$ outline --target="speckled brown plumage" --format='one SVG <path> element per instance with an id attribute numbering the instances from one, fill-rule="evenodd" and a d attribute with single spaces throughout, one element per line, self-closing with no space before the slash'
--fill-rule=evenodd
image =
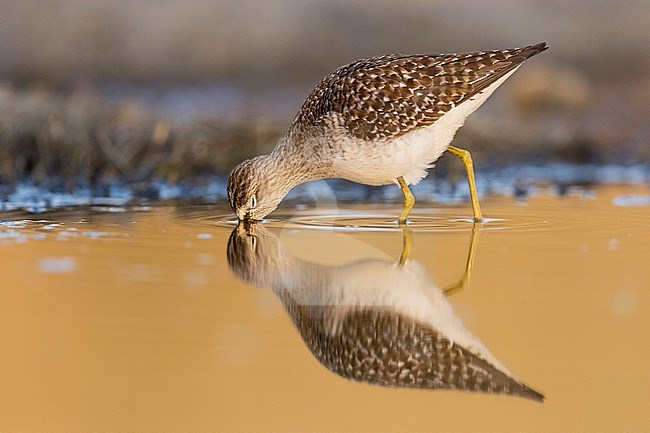
<path id="1" fill-rule="evenodd" d="M 543 395 L 524 385 L 466 349 L 451 342 L 433 329 L 412 319 L 398 315 L 388 309 L 365 307 L 346 312 L 338 333 L 333 333 L 328 329 L 326 317 L 336 315 L 336 306 L 301 306 L 293 304 L 290 299 L 283 299 L 299 332 L 313 355 L 327 368 L 335 373 L 348 379 L 386 386 L 428 389 L 447 389 L 519 396 L 543 402 Z"/>
<path id="2" fill-rule="evenodd" d="M 351 136 L 368 141 L 398 137 L 416 128 L 431 125 L 452 108 L 468 100 L 522 63 L 526 59 L 547 49 L 545 42 L 522 48 L 456 54 L 414 55 L 388 55 L 359 60 L 339 68 L 323 79 L 316 87 L 304 103 L 293 124 L 294 130 L 315 127 L 345 126 Z"/>

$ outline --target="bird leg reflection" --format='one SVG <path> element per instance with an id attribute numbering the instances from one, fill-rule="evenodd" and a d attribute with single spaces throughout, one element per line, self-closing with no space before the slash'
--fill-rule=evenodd
<path id="1" fill-rule="evenodd" d="M 413 237 L 411 229 L 404 224 L 400 224 L 402 229 L 403 241 L 403 246 L 401 255 L 399 261 L 399 265 L 402 266 L 405 264 L 410 255 L 413 242 Z"/>
<path id="2" fill-rule="evenodd" d="M 473 266 L 479 235 L 479 231 L 478 229 L 479 223 L 474 222 L 472 228 L 471 240 L 464 273 L 461 279 L 456 283 L 448 287 L 443 289 L 443 293 L 448 296 L 460 291 L 467 289 L 470 283 Z"/>

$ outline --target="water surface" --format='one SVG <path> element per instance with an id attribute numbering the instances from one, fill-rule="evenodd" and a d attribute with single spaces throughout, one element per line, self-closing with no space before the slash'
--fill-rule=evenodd
<path id="1" fill-rule="evenodd" d="M 6 212 L 0 225 L 0 297 L 3 309 L 0 319 L 0 431 L 22 432 L 351 431 L 642 431 L 648 428 L 644 411 L 650 396 L 649 348 L 650 326 L 650 213 L 648 188 L 608 186 L 559 196 L 545 189 L 530 199 L 494 198 L 481 201 L 489 221 L 473 228 L 469 205 L 417 205 L 408 232 L 394 225 L 397 207 L 374 204 L 281 210 L 260 226 L 235 228 L 231 215 L 221 206 L 84 207 L 34 214 Z"/>

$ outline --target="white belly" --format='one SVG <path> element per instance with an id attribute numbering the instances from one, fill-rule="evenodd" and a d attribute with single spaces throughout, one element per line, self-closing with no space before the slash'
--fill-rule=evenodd
<path id="1" fill-rule="evenodd" d="M 359 157 L 351 157 L 350 153 L 346 153 L 346 157 L 336 158 L 334 162 L 334 168 L 338 177 L 369 185 L 383 185 L 395 182 L 398 177 L 404 177 L 407 184 L 417 184 L 428 174 L 428 170 L 449 146 L 452 141 L 457 130 L 464 124 L 467 117 L 482 105 L 489 96 L 512 74 L 519 68 L 517 67 L 494 83 L 482 92 L 471 99 L 450 110 L 432 125 L 414 130 L 398 138 L 384 141 L 368 142 L 356 139 L 350 140 L 345 147 L 363 149 L 358 153 Z"/>

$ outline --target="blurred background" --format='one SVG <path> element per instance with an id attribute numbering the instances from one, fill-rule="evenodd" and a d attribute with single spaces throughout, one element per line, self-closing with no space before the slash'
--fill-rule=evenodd
<path id="1" fill-rule="evenodd" d="M 220 188 L 230 169 L 242 159 L 272 149 L 317 81 L 337 67 L 359 58 L 388 53 L 439 53 L 511 48 L 546 40 L 551 48 L 522 67 L 459 131 L 455 144 L 472 150 L 479 173 L 524 166 L 538 167 L 536 180 L 598 182 L 616 166 L 614 181 L 626 181 L 625 173 L 634 172 L 636 181 L 647 181 L 650 158 L 650 2 L 614 2 L 607 0 L 477 0 L 454 2 L 432 0 L 372 1 L 319 0 L 247 1 L 215 0 L 26 0 L 0 2 L 0 192 L 5 199 L 20 185 L 38 185 L 49 190 L 86 190 L 102 195 L 112 184 L 126 185 L 136 196 L 164 198 L 161 186 L 213 185 L 213 197 L 222 197 Z M 463 171 L 445 157 L 432 177 L 443 178 Z"/>

